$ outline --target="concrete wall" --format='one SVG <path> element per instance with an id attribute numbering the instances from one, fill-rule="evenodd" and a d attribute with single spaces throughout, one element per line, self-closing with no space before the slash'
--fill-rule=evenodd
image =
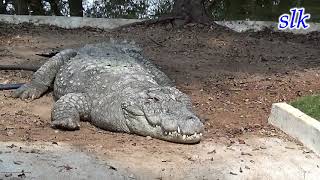
<path id="1" fill-rule="evenodd" d="M 125 25 L 133 23 L 142 21 L 143 20 L 133 19 L 118 19 L 96 18 L 75 17 L 53 16 L 38 16 L 18 15 L 0 15 L 0 22 L 4 22 L 14 24 L 27 23 L 31 23 L 35 25 L 51 25 L 63 28 L 69 29 L 87 27 L 97 28 L 104 29 L 112 29 Z"/>

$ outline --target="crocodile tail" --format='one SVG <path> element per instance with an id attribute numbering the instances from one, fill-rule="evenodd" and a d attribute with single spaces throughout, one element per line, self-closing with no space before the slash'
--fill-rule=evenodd
<path id="1" fill-rule="evenodd" d="M 34 71 L 34 72 L 37 71 L 40 67 L 41 66 L 26 65 L 0 65 L 0 70 L 19 70 Z"/>
<path id="2" fill-rule="evenodd" d="M 19 83 L 15 84 L 0 84 L 0 90 L 6 90 L 17 89 L 23 85 L 25 84 L 23 83 Z"/>

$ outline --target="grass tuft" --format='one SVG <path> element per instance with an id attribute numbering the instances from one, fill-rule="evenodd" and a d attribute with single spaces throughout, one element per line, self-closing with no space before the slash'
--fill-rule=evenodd
<path id="1" fill-rule="evenodd" d="M 320 118 L 320 95 L 310 95 L 312 96 L 308 96 L 302 97 L 295 101 L 290 103 L 292 106 L 300 110 L 306 114 L 318 120 L 319 122 Z"/>

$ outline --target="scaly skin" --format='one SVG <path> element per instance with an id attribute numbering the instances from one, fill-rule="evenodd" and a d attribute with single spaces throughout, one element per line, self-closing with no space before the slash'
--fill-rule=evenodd
<path id="1" fill-rule="evenodd" d="M 54 98 L 57 100 L 52 111 L 52 127 L 68 130 L 76 130 L 80 129 L 80 120 L 84 120 L 89 121 L 96 126 L 102 129 L 118 132 L 132 133 L 144 136 L 150 136 L 156 138 L 173 142 L 184 143 L 196 143 L 201 140 L 203 125 L 202 123 L 191 110 L 191 101 L 187 96 L 174 87 L 168 77 L 151 63 L 141 56 L 141 50 L 132 44 L 124 43 L 111 42 L 107 43 L 88 45 L 77 50 L 70 49 L 62 51 L 53 57 L 38 70 L 34 75 L 31 83 L 24 85 L 15 92 L 14 97 L 19 97 L 22 99 L 32 99 L 39 98 L 54 82 Z"/>

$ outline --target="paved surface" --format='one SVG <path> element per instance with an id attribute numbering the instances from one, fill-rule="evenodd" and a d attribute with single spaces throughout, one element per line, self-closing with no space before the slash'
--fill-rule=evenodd
<path id="1" fill-rule="evenodd" d="M 143 180 L 156 179 L 209 179 L 235 180 L 242 179 L 276 180 L 280 179 L 301 180 L 299 179 L 316 180 L 320 178 L 320 158 L 304 147 L 293 142 L 273 137 L 263 137 L 249 136 L 228 145 L 220 142 L 209 141 L 205 141 L 199 144 L 190 146 L 176 144 L 176 148 L 170 148 L 161 150 L 162 154 L 156 154 L 146 151 L 136 151 L 133 147 L 131 151 L 120 151 L 124 147 L 110 151 L 100 146 L 81 147 L 75 148 L 63 143 L 51 144 L 53 143 L 36 143 L 30 144 L 14 142 L 0 143 L 0 179 L 9 179 L 22 177 L 26 179 L 108 179 L 139 179 Z M 178 152 L 185 148 L 185 153 L 180 155 L 173 155 L 172 152 L 177 151 Z"/>
<path id="2" fill-rule="evenodd" d="M 30 145 L 19 143 L 0 143 L 0 179 L 13 179 L 17 178 L 30 179 L 40 179 L 44 180 L 48 179 L 73 179 L 77 180 L 84 179 L 111 179 L 109 180 L 118 179 L 130 179 L 129 175 L 119 173 L 117 169 L 107 163 L 107 162 L 98 160 L 95 158 L 79 151 L 73 150 L 66 145 L 46 144 L 34 144 Z M 130 178 L 135 178 L 132 174 Z"/>

